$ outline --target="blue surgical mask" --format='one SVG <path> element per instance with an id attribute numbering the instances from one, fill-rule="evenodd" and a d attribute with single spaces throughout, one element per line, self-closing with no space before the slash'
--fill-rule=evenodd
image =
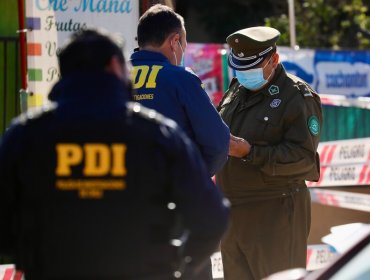
<path id="1" fill-rule="evenodd" d="M 258 68 L 242 71 L 235 71 L 238 82 L 247 89 L 252 90 L 256 90 L 264 86 L 268 81 L 268 80 L 264 79 L 264 75 L 263 73 L 264 67 L 262 68 Z M 266 65 L 270 64 L 268 62 Z M 272 73 L 273 72 L 271 72 L 270 77 Z"/>

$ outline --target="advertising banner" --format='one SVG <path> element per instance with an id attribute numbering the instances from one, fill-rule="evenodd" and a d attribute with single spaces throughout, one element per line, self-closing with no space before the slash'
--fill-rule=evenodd
<path id="1" fill-rule="evenodd" d="M 342 95 L 350 97 L 370 96 L 370 52 L 356 51 L 315 51 L 314 62 L 314 66 L 317 78 L 314 85 L 315 89 L 320 93 Z"/>
<path id="2" fill-rule="evenodd" d="M 332 51 L 304 49 L 296 50 L 286 47 L 278 47 L 278 52 L 281 60 L 287 71 L 301 78 L 310 84 L 320 95 L 323 104 L 329 105 L 352 106 L 370 108 L 370 51 Z"/>
<path id="3" fill-rule="evenodd" d="M 370 51 L 330 51 L 307 49 L 294 50 L 288 47 L 278 47 L 278 52 L 280 60 L 287 71 L 301 78 L 320 94 L 321 100 L 324 105 L 345 106 L 350 106 L 366 108 L 370 108 Z M 225 85 L 223 85 L 224 76 L 222 66 L 227 68 L 227 64 L 221 59 L 230 51 L 226 45 L 218 44 L 201 44 L 189 43 L 185 55 L 185 65 L 190 67 L 201 79 L 204 83 L 207 92 L 215 104 L 219 102 L 225 89 Z M 230 68 L 227 74 L 227 80 L 231 80 L 235 74 Z"/>
<path id="4" fill-rule="evenodd" d="M 116 33 L 124 41 L 126 53 L 130 53 L 136 45 L 135 38 L 136 34 L 136 30 L 139 14 L 139 1 L 133 0 L 36 0 L 26 0 L 26 7 L 27 49 L 27 75 L 29 96 L 28 101 L 28 107 L 32 107 L 39 106 L 47 102 L 47 96 L 50 90 L 59 77 L 59 72 L 57 58 L 57 54 L 61 46 L 65 43 L 67 39 L 73 32 L 90 27 L 96 27 L 104 29 L 112 33 Z"/>
<path id="5" fill-rule="evenodd" d="M 214 104 L 217 105 L 220 101 L 222 97 L 224 92 L 223 83 L 223 64 L 222 55 L 226 55 L 226 51 L 222 44 L 202 44 L 188 43 L 185 54 L 185 65 L 191 69 L 201 80 L 203 82 L 204 88 L 207 93 Z"/>

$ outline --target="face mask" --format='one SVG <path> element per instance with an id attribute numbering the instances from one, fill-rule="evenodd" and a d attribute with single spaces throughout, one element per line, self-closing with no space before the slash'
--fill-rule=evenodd
<path id="1" fill-rule="evenodd" d="M 178 64 L 177 56 L 176 55 L 175 51 L 173 51 L 173 52 L 175 59 L 175 65 L 177 66 L 184 67 L 184 51 L 179 41 L 177 41 L 181 49 L 182 53 L 181 60 L 180 59 L 180 64 Z M 172 41 L 171 44 L 172 46 Z"/>
<path id="2" fill-rule="evenodd" d="M 263 72 L 265 67 L 269 64 L 271 59 L 270 59 L 268 63 L 263 68 L 259 68 L 242 71 L 236 71 L 236 76 L 240 84 L 241 84 L 246 88 L 250 90 L 254 90 L 258 89 L 262 87 L 267 83 L 269 78 L 272 74 L 273 72 L 270 73 L 270 75 L 267 80 L 265 78 L 264 80 Z"/>
<path id="3" fill-rule="evenodd" d="M 184 67 L 184 51 L 180 42 L 178 41 L 177 41 L 181 49 L 182 53 L 181 60 L 179 65 L 180 67 Z"/>

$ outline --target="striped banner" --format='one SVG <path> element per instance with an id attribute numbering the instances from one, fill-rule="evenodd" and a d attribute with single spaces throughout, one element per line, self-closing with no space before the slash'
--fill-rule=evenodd
<path id="1" fill-rule="evenodd" d="M 337 254 L 334 248 L 328 245 L 321 244 L 317 245 L 308 245 L 307 250 L 307 262 L 306 269 L 310 271 L 322 268 L 329 264 L 332 260 Z M 14 265 L 10 264 L 11 265 L 0 265 L 0 279 L 5 280 L 24 280 L 24 276 L 22 272 L 16 271 Z M 223 267 L 222 261 L 221 252 L 216 252 L 211 256 L 212 268 L 212 275 L 213 279 L 220 280 L 224 278 Z"/>
<path id="2" fill-rule="evenodd" d="M 318 182 L 307 182 L 308 187 L 334 187 L 347 186 L 370 185 L 370 138 L 362 138 L 358 139 L 323 142 L 319 144 L 318 151 L 320 155 L 321 174 Z"/>
<path id="3" fill-rule="evenodd" d="M 315 202 L 324 205 L 339 207 L 344 208 L 361 211 L 370 212 L 370 194 L 365 194 L 349 192 L 338 191 L 318 189 L 310 189 L 311 197 L 312 202 Z"/>
<path id="4" fill-rule="evenodd" d="M 331 246 L 323 244 L 319 244 L 315 245 L 308 245 L 307 249 L 307 253 L 306 270 L 311 271 L 323 268 L 329 264 L 338 254 L 335 249 Z"/>
<path id="5" fill-rule="evenodd" d="M 24 280 L 24 276 L 22 272 L 18 271 L 16 271 L 15 266 L 12 264 L 8 264 L 10 265 L 0 265 L 0 279 L 5 280 Z"/>
<path id="6" fill-rule="evenodd" d="M 329 264 L 338 254 L 335 249 L 335 248 L 329 245 L 323 244 L 317 244 L 313 245 L 307 245 L 307 253 L 306 270 L 311 271 L 323 268 Z M 224 279 L 223 266 L 222 261 L 221 252 L 216 252 L 211 256 L 212 266 L 212 273 L 213 279 L 219 280 Z"/>

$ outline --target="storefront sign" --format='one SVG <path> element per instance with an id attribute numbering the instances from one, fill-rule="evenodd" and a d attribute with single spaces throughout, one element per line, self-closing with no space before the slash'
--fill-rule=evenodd
<path id="1" fill-rule="evenodd" d="M 131 53 L 136 45 L 135 38 L 136 34 L 136 30 L 139 14 L 139 1 L 131 0 L 26 0 L 26 7 L 27 47 L 27 63 L 28 67 L 27 72 L 29 97 L 28 98 L 28 107 L 33 107 L 42 105 L 47 102 L 47 96 L 54 84 L 60 77 L 58 65 L 57 56 L 60 47 L 64 44 L 71 34 L 77 31 L 91 27 L 101 28 L 112 33 L 116 33 L 125 43 L 125 49 L 126 53 Z"/>

